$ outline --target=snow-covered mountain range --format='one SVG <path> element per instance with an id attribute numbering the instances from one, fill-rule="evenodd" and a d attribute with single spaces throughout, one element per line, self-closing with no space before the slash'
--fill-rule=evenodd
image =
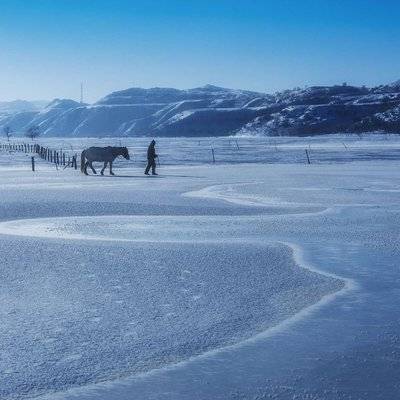
<path id="1" fill-rule="evenodd" d="M 83 104 L 67 99 L 55 99 L 42 109 L 3 110 L 0 103 L 0 129 L 8 126 L 17 134 L 23 134 L 30 126 L 39 126 L 43 136 L 97 137 L 116 136 L 223 136 L 237 134 L 270 135 L 308 135 L 344 132 L 400 132 L 400 80 L 391 84 L 372 88 L 343 85 L 331 86 L 316 86 L 296 89 L 270 94 L 222 88 L 210 85 L 198 88 L 183 90 L 168 88 L 155 88 L 149 89 L 133 88 L 112 93 L 93 104 Z"/>
<path id="2" fill-rule="evenodd" d="M 19 100 L 15 100 L 13 101 L 0 101 L 0 114 L 9 114 L 18 112 L 31 111 L 38 111 L 44 108 L 48 103 L 48 101 L 42 100 L 33 101 Z"/>

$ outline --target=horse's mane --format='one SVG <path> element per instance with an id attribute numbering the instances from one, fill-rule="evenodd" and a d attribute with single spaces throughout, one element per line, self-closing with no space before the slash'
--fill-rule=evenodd
<path id="1" fill-rule="evenodd" d="M 114 155 L 119 155 L 125 152 L 127 152 L 127 147 L 120 147 L 108 146 L 111 150 Z"/>

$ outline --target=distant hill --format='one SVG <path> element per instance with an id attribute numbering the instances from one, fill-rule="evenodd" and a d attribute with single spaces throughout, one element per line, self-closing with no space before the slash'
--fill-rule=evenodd
<path id="1" fill-rule="evenodd" d="M 18 100 L 12 101 L 0 101 L 0 114 L 7 114 L 19 112 L 36 111 L 40 110 L 46 106 L 50 102 L 43 100 L 34 101 Z"/>
<path id="2" fill-rule="evenodd" d="M 154 88 L 150 89 L 134 88 L 111 93 L 94 104 L 83 104 L 67 99 L 56 99 L 43 108 L 25 107 L 20 103 L 15 111 L 1 112 L 0 102 L 0 129 L 6 126 L 21 134 L 32 125 L 39 126 L 44 136 L 94 137 L 117 136 L 223 136 L 237 134 L 264 135 L 308 135 L 344 132 L 400 132 L 400 80 L 393 83 L 372 88 L 343 85 L 329 86 L 317 86 L 293 89 L 271 94 L 229 89 L 208 85 L 194 89 L 182 90 L 170 88 Z"/>

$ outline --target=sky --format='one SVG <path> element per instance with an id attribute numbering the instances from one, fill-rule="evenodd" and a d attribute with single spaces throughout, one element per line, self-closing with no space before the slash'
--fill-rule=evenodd
<path id="1" fill-rule="evenodd" d="M 219 86 L 252 90 L 270 93 L 299 86 L 343 83 L 372 86 L 400 79 L 400 1 L 385 0 L 157 0 L 130 1 L 124 0 L 0 0 L 0 101 L 19 99 L 33 100 L 63 98 L 79 100 L 81 81 L 84 89 L 84 101 L 93 102 L 114 91 L 134 87 L 164 87 L 189 88 L 212 84 Z"/>

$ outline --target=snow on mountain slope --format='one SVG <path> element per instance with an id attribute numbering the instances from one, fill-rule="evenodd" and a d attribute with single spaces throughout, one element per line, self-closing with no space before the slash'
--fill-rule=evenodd
<path id="1" fill-rule="evenodd" d="M 19 132 L 23 131 L 25 127 L 29 126 L 31 122 L 35 117 L 39 113 L 36 111 L 29 111 L 25 112 L 21 112 L 13 114 L 0 116 L 0 125 L 2 129 L 6 127 L 10 127 L 14 131 L 19 131 Z"/>
<path id="2" fill-rule="evenodd" d="M 132 88 L 111 93 L 92 105 L 81 104 L 71 100 L 55 100 L 41 111 L 22 112 L 0 116 L 0 129 L 9 126 L 18 133 L 22 133 L 32 125 L 39 125 L 44 136 L 106 137 L 119 136 L 223 136 L 237 134 L 259 134 L 272 136 L 283 135 L 306 135 L 366 131 L 398 132 L 400 123 L 396 107 L 400 106 L 400 84 L 396 83 L 370 88 L 344 85 L 324 86 L 315 86 L 282 91 L 273 95 L 242 90 L 228 89 L 210 85 L 192 89 L 182 90 L 171 88 Z M 391 118 L 384 116 L 389 111 Z"/>
<path id="3" fill-rule="evenodd" d="M 80 106 L 80 104 L 72 100 L 66 99 L 55 99 L 40 111 L 30 111 L 11 114 L 0 118 L 0 126 L 4 127 L 9 126 L 12 130 L 23 134 L 30 126 L 38 126 L 43 134 L 47 134 L 49 130 L 64 113 L 70 109 L 74 109 Z"/>
<path id="4" fill-rule="evenodd" d="M 12 101 L 0 101 L 0 114 L 9 114 L 19 112 L 35 111 L 39 111 L 45 107 L 49 102 L 44 100 L 31 101 L 21 100 L 16 100 Z"/>

